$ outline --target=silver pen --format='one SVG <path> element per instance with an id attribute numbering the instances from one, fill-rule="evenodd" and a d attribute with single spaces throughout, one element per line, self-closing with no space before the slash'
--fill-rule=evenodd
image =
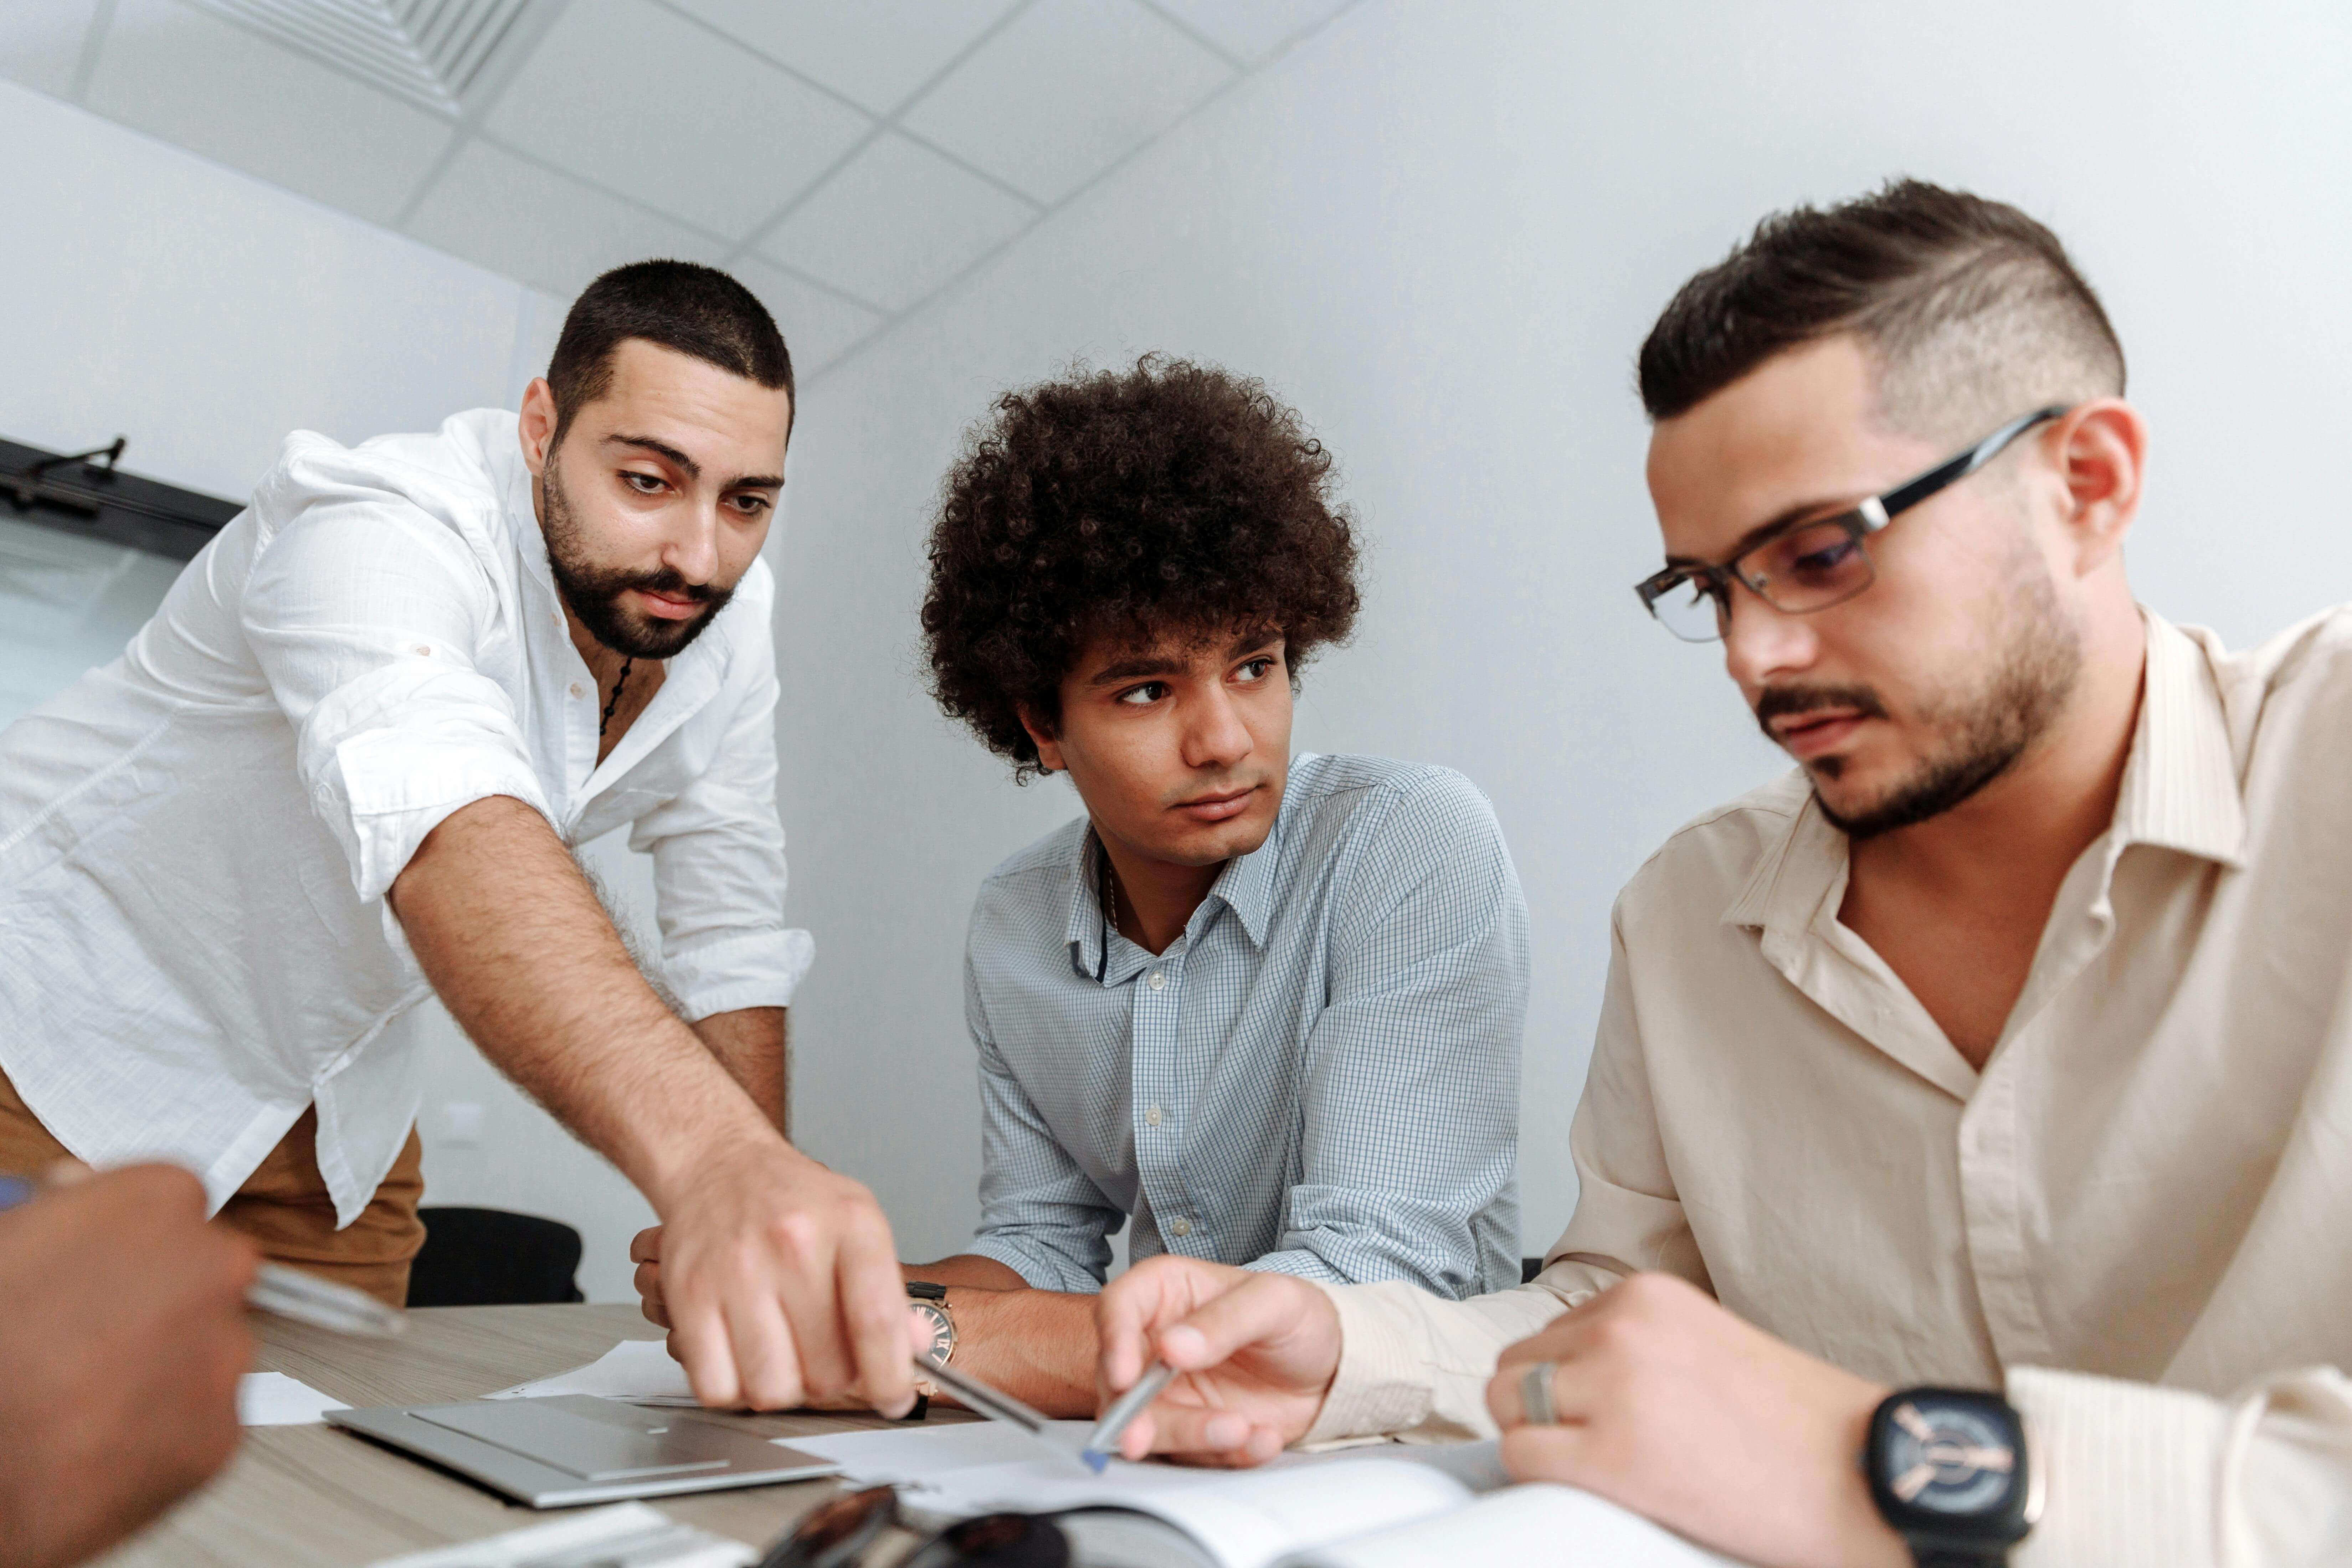
<path id="1" fill-rule="evenodd" d="M 1139 1381 L 1106 1410 L 1085 1443 L 1080 1458 L 1098 1475 L 1117 1454 L 1128 1426 L 1162 1393 L 1177 1374 L 1176 1370 L 1155 1358 Z"/>
<path id="2" fill-rule="evenodd" d="M 982 1382 L 918 1354 L 913 1357 L 919 1370 L 969 1408 L 984 1416 L 1023 1429 L 1059 1454 L 1073 1455 L 1066 1440 L 1057 1433 L 1051 1419 L 1014 1397 Z M 1098 1472 L 1101 1467 L 1089 1465 Z"/>
<path id="3" fill-rule="evenodd" d="M 406 1316 L 362 1292 L 276 1263 L 263 1263 L 246 1298 L 250 1308 L 345 1334 L 382 1338 L 395 1337 L 406 1331 Z"/>

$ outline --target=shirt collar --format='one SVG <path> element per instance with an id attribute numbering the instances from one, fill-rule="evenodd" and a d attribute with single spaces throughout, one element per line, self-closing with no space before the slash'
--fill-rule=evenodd
<path id="1" fill-rule="evenodd" d="M 2190 637 L 2152 612 L 2143 609 L 2146 647 L 2141 701 L 2112 826 L 2114 853 L 2131 844 L 2149 844 L 2236 867 L 2242 866 L 2248 823 L 2219 690 L 2205 653 Z M 1769 839 L 1753 872 L 1722 918 L 1722 923 L 1759 929 L 1769 956 L 1797 942 L 1832 883 L 1844 873 L 1848 847 L 1844 836 L 1830 824 L 1809 790 L 1801 808 Z"/>
<path id="2" fill-rule="evenodd" d="M 1255 946 L 1264 947 L 1270 923 L 1278 858 L 1286 820 L 1292 809 L 1292 793 L 1287 786 L 1267 839 L 1255 849 L 1227 862 L 1203 901 L 1219 900 L 1234 912 Z M 1071 863 L 1071 892 L 1065 935 L 1081 972 L 1114 984 L 1138 965 L 1122 964 L 1116 972 L 1106 962 L 1103 950 L 1108 929 L 1100 895 L 1102 847 L 1090 825 L 1078 836 Z"/>

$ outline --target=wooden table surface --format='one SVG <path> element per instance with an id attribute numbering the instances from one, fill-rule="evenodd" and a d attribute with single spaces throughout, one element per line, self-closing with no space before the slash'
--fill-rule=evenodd
<path id="1" fill-rule="evenodd" d="M 352 1568 L 398 1553 L 470 1540 L 562 1516 L 561 1510 L 533 1510 L 330 1426 L 250 1427 L 236 1458 L 211 1485 L 100 1563 L 112 1568 Z M 353 1340 L 268 1316 L 255 1319 L 261 1347 L 253 1370 L 282 1372 L 352 1406 L 440 1402 L 476 1396 L 592 1363 L 622 1340 L 660 1338 L 632 1304 L 426 1309 L 410 1312 L 410 1332 L 395 1341 Z M 750 1543 L 764 1544 L 836 1487 L 828 1479 L 648 1500 L 669 1516 Z M 796 1415 L 711 1416 L 770 1437 L 882 1426 L 877 1416 Z M 934 1422 L 973 1419 L 961 1411 L 934 1410 Z"/>

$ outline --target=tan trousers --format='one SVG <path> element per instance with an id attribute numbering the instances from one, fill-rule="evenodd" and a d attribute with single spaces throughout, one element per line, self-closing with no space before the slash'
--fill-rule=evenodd
<path id="1" fill-rule="evenodd" d="M 413 1128 L 390 1172 L 359 1217 L 340 1232 L 335 1226 L 335 1207 L 316 1162 L 317 1111 L 311 1106 L 218 1212 L 217 1219 L 252 1237 L 265 1257 L 366 1292 L 396 1308 L 404 1305 L 411 1263 L 424 1242 L 425 1228 L 416 1213 L 423 1190 L 420 1142 Z M 4 1074 L 0 1074 L 0 1172 L 35 1176 L 57 1162 L 73 1158 L 24 1103 Z"/>

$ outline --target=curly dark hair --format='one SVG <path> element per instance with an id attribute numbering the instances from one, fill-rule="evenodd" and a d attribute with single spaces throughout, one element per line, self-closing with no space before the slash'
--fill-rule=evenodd
<path id="1" fill-rule="evenodd" d="M 1023 709 L 1057 723 L 1060 683 L 1089 643 L 1107 636 L 1140 647 L 1177 636 L 1198 641 L 1240 629 L 1280 631 L 1293 676 L 1320 647 L 1347 638 L 1359 606 L 1357 543 L 1349 512 L 1333 500 L 1333 458 L 1264 384 L 1209 365 L 1147 354 L 1130 371 L 1079 373 L 1002 396 L 948 475 L 929 544 L 930 576 L 921 613 L 932 692 L 943 711 L 964 721 L 1024 780 L 1040 773 L 1036 747 L 1020 721 Z"/>

